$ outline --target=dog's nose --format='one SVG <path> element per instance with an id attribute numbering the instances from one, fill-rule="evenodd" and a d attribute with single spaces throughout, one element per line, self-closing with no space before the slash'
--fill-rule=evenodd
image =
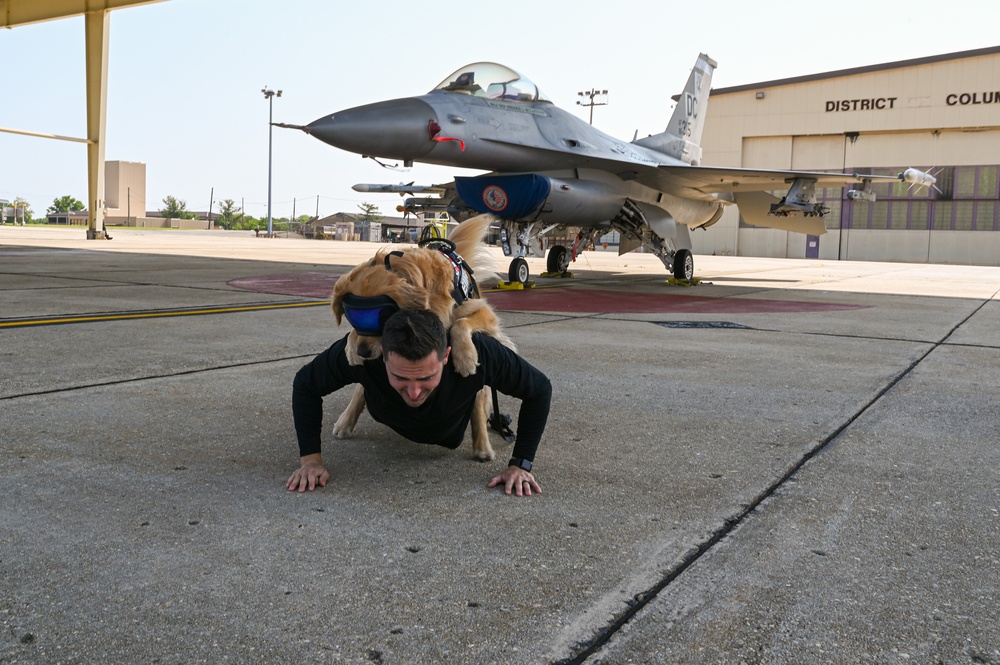
<path id="1" fill-rule="evenodd" d="M 357 350 L 358 356 L 365 358 L 372 358 L 372 349 L 366 345 L 359 344 Z"/>

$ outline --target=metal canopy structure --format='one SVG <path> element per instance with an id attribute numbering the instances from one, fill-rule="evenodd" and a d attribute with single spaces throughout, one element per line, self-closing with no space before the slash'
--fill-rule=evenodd
<path id="1" fill-rule="evenodd" d="M 104 238 L 104 174 L 107 86 L 107 69 L 110 10 L 159 2 L 164 0 L 0 0 L 0 28 L 10 28 L 47 21 L 84 15 L 85 19 L 87 138 L 75 138 L 24 130 L 0 128 L 0 131 L 54 139 L 86 143 L 88 152 L 88 239 Z"/>

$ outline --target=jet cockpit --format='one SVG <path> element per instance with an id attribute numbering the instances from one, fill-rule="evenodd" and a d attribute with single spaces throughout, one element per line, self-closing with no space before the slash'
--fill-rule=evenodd
<path id="1" fill-rule="evenodd" d="M 552 103 L 534 83 L 506 66 L 490 62 L 477 62 L 461 68 L 442 81 L 434 90 L 469 95 L 502 101 L 539 102 Z"/>

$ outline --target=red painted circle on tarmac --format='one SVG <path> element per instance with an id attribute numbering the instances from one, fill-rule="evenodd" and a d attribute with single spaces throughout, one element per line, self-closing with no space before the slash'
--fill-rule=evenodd
<path id="1" fill-rule="evenodd" d="M 230 286 L 244 290 L 264 293 L 329 299 L 334 285 L 341 274 L 329 273 L 306 272 L 299 273 L 251 276 L 234 279 L 226 283 Z"/>
<path id="2" fill-rule="evenodd" d="M 500 310 L 543 312 L 630 314 L 686 313 L 756 313 L 811 312 L 858 309 L 866 307 L 861 305 L 740 297 L 709 297 L 686 294 L 644 293 L 582 288 L 549 288 L 518 291 L 488 292 L 484 294 L 492 306 Z M 230 280 L 228 284 L 236 288 L 263 293 L 329 299 L 334 285 L 341 274 L 332 273 L 306 272 L 297 273 L 251 276 Z"/>
<path id="3" fill-rule="evenodd" d="M 654 293 L 634 293 L 608 290 L 568 289 L 559 288 L 520 291 L 492 292 L 485 295 L 492 305 L 498 310 L 586 313 L 739 313 L 802 312 L 856 309 L 866 307 L 858 305 L 750 298 L 716 297 Z"/>

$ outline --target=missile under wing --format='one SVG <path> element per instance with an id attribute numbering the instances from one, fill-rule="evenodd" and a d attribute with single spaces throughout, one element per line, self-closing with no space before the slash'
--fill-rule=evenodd
<path id="1" fill-rule="evenodd" d="M 855 185 L 852 198 L 871 198 L 870 181 L 896 178 L 884 176 L 703 166 L 701 142 L 715 62 L 703 53 L 697 59 L 664 132 L 629 142 L 617 140 L 554 105 L 531 80 L 498 63 L 478 62 L 457 70 L 425 95 L 374 103 L 325 116 L 300 129 L 329 144 L 368 157 L 401 160 L 407 167 L 416 162 L 482 170 L 485 174 L 423 188 L 411 185 L 383 186 L 380 191 L 435 195 L 405 199 L 404 209 L 411 212 L 444 211 L 459 221 L 484 212 L 499 218 L 505 254 L 511 256 L 510 281 L 527 281 L 529 274 L 524 258 L 530 250 L 542 256 L 542 238 L 555 230 L 579 229 L 573 248 L 557 245 L 549 249 L 547 265 L 550 272 L 565 272 L 571 257 L 609 231 L 620 231 L 622 253 L 641 246 L 658 256 L 675 277 L 689 279 L 693 276 L 690 229 L 709 227 L 720 218 L 726 206 L 737 205 L 750 224 L 819 235 L 825 232 L 825 207 L 816 201 L 815 187 Z M 934 186 L 934 176 L 910 168 L 897 178 L 921 186 Z M 359 185 L 365 191 L 377 191 L 378 185 Z M 770 191 L 786 191 L 781 198 Z"/>

